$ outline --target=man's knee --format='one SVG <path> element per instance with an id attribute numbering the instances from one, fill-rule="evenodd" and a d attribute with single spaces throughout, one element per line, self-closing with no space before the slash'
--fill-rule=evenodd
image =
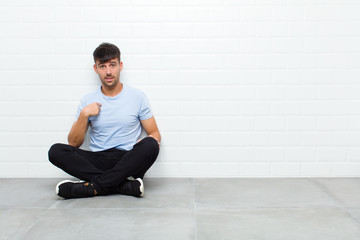
<path id="1" fill-rule="evenodd" d="M 152 137 L 147 137 L 142 140 L 143 142 L 144 140 L 144 150 L 151 154 L 155 156 L 155 158 L 156 158 L 159 152 L 159 145 L 157 141 Z"/>
<path id="2" fill-rule="evenodd" d="M 52 145 L 49 150 L 48 153 L 49 161 L 55 165 L 58 165 L 59 160 L 63 159 L 62 158 L 62 156 L 67 145 L 65 144 L 57 143 L 53 145 Z"/>

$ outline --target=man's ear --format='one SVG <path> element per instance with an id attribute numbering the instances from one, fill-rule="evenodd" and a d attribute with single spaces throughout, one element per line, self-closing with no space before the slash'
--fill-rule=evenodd
<path id="1" fill-rule="evenodd" d="M 97 71 L 97 67 L 95 63 L 93 66 L 95 72 L 98 73 Z"/>

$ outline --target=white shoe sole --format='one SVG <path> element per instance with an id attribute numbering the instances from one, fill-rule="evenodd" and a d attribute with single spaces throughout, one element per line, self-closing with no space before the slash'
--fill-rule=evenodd
<path id="1" fill-rule="evenodd" d="M 140 190 L 141 194 L 140 197 L 143 197 L 144 195 L 144 186 L 143 182 L 141 178 L 137 178 L 136 180 L 140 182 L 141 186 L 140 184 Z"/>
<path id="2" fill-rule="evenodd" d="M 58 196 L 59 190 L 59 186 L 64 183 L 69 182 L 75 183 L 86 182 L 84 181 L 76 181 L 68 180 L 64 180 L 60 182 L 56 185 L 56 187 L 55 191 Z"/>

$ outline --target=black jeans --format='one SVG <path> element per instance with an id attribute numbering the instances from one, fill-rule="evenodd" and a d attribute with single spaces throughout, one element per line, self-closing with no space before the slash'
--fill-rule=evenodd
<path id="1" fill-rule="evenodd" d="M 114 193 L 116 193 L 116 188 L 124 181 L 131 176 L 135 178 L 143 178 L 145 174 L 155 161 L 159 152 L 159 146 L 156 140 L 151 137 L 147 137 L 135 144 L 132 150 L 128 151 L 116 149 L 115 148 L 98 152 L 87 151 L 64 144 L 57 143 L 52 146 L 49 151 L 49 161 L 56 166 L 73 176 L 92 183 L 99 195 L 104 195 Z"/>

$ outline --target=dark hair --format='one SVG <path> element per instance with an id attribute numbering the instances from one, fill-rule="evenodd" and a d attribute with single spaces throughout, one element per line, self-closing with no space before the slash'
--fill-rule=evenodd
<path id="1" fill-rule="evenodd" d="M 119 49 L 116 45 L 109 43 L 102 43 L 94 50 L 93 55 L 95 64 L 97 60 L 101 63 L 103 63 L 107 62 L 112 59 L 117 58 L 120 62 L 120 56 L 121 54 Z"/>

